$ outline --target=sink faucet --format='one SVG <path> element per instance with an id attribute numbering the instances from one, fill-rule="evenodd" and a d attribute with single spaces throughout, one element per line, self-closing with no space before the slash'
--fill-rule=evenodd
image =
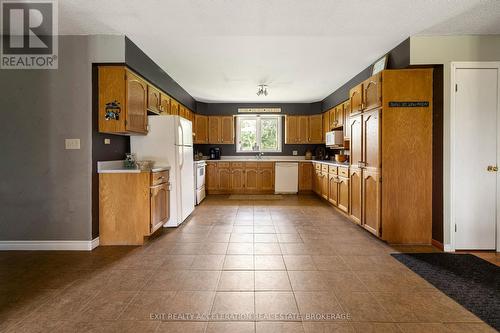
<path id="1" fill-rule="evenodd" d="M 263 152 L 260 152 L 256 154 L 256 159 L 262 159 L 262 158 L 264 154 Z"/>

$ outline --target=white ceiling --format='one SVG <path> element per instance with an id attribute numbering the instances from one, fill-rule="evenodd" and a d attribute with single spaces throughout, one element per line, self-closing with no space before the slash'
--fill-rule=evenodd
<path id="1" fill-rule="evenodd" d="M 276 0 L 59 0 L 59 29 L 61 34 L 125 34 L 197 100 L 209 102 L 312 102 L 321 100 L 407 37 L 416 34 L 459 34 L 500 33 L 500 1 L 492 0 Z M 266 97 L 256 97 L 257 84 L 269 84 L 270 95 Z"/>

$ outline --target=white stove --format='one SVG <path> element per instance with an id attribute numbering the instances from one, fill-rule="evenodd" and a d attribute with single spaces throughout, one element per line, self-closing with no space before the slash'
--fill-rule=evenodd
<path id="1" fill-rule="evenodd" d="M 195 205 L 199 205 L 206 195 L 205 188 L 205 180 L 206 166 L 206 162 L 203 160 L 199 161 L 194 161 L 195 189 Z"/>

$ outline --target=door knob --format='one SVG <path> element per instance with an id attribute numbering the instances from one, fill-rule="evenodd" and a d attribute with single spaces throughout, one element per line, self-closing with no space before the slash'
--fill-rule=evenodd
<path id="1" fill-rule="evenodd" d="M 488 166 L 487 169 L 488 172 L 496 172 L 498 171 L 498 167 L 496 166 Z"/>

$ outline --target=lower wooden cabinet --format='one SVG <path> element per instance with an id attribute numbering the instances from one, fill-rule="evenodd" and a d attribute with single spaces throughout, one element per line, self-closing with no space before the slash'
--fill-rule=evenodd
<path id="1" fill-rule="evenodd" d="M 328 177 L 328 185 L 329 189 L 328 194 L 328 201 L 334 205 L 337 206 L 338 202 L 338 176 L 334 174 L 329 174 Z"/>
<path id="2" fill-rule="evenodd" d="M 299 192 L 302 191 L 311 191 L 313 187 L 313 164 L 308 162 L 301 162 L 303 163 L 299 163 L 299 173 L 298 186 Z"/>
<path id="3" fill-rule="evenodd" d="M 206 189 L 209 194 L 252 193 L 274 193 L 274 162 L 212 162 L 208 161 L 207 166 Z"/>
<path id="4" fill-rule="evenodd" d="M 380 209 L 381 205 L 381 195 L 380 176 L 378 172 L 372 172 L 363 170 L 362 180 L 363 178 L 362 187 L 363 194 L 362 197 L 362 203 L 363 211 L 362 226 L 369 231 L 377 236 L 380 236 L 380 219 L 381 213 Z"/>
<path id="5" fill-rule="evenodd" d="M 349 180 L 350 184 L 349 195 L 349 215 L 352 220 L 357 224 L 361 224 L 362 215 L 361 217 L 362 207 L 362 170 L 359 168 L 352 168 L 351 166 L 349 173 Z"/>
<path id="6" fill-rule="evenodd" d="M 328 175 L 328 201 L 339 209 L 345 213 L 349 213 L 349 178 L 342 176 L 348 173 L 347 168 L 338 168 L 339 172 L 337 173 L 335 168 L 330 167 L 330 172 Z"/>
<path id="7" fill-rule="evenodd" d="M 169 171 L 161 171 L 152 173 L 148 172 L 132 173 L 99 173 L 99 245 L 142 245 L 145 237 L 149 236 L 167 222 L 170 217 L 170 198 Z"/>
<path id="8" fill-rule="evenodd" d="M 349 211 L 349 178 L 345 177 L 340 177 L 339 175 L 338 180 L 338 194 L 337 207 L 342 211 L 346 213 L 350 212 Z"/>

